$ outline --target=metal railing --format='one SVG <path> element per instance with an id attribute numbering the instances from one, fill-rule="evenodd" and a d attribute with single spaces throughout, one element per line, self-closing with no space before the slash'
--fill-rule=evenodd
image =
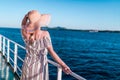
<path id="1" fill-rule="evenodd" d="M 19 77 L 22 75 L 20 75 L 22 72 L 21 68 L 19 67 L 17 62 L 19 58 L 19 60 L 23 63 L 24 61 L 18 54 L 18 48 L 22 48 L 24 51 L 25 49 L 26 48 L 17 43 L 11 40 L 0 34 L 0 50 L 7 60 L 7 61 L 12 67 L 15 74 L 16 72 Z M 49 63 L 55 66 L 56 66 L 58 71 L 57 72 L 57 80 L 62 80 L 62 69 L 60 65 L 53 61 L 49 60 L 48 61 Z M 79 75 L 73 72 L 72 71 L 70 75 L 79 80 L 86 80 L 86 79 Z M 10 45 L 11 44 L 13 44 L 12 48 L 13 46 L 13 50 Z M 14 56 L 9 56 L 12 54 Z"/>

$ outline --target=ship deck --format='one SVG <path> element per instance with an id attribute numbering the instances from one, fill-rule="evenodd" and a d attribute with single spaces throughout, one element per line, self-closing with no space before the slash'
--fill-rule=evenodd
<path id="1" fill-rule="evenodd" d="M 5 58 L 3 57 L 1 53 L 0 54 L 0 80 L 18 80 L 17 75 L 14 73 L 13 73 L 12 69 L 9 64 L 10 63 L 7 63 Z"/>

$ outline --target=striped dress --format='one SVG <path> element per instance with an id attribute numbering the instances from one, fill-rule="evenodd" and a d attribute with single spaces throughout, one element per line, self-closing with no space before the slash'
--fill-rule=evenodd
<path id="1" fill-rule="evenodd" d="M 25 42 L 26 46 L 26 52 L 27 52 L 22 68 L 22 74 L 20 80 L 49 80 L 48 69 L 47 54 L 48 53 L 47 48 L 48 46 L 52 45 L 51 43 L 51 39 L 47 37 L 43 37 L 43 38 L 39 40 L 35 40 L 34 43 L 30 44 L 29 43 L 28 41 L 27 41 L 23 38 Z"/>

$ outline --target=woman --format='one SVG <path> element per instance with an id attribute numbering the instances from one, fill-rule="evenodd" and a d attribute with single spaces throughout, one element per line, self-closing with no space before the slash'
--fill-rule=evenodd
<path id="1" fill-rule="evenodd" d="M 70 68 L 62 61 L 53 49 L 49 33 L 50 32 L 46 31 L 40 30 L 41 26 L 43 26 L 48 25 L 48 24 L 50 20 L 50 15 L 48 14 L 41 14 L 37 11 L 36 10 L 32 10 L 27 13 L 23 19 L 21 26 L 22 24 L 22 36 L 25 42 L 26 46 L 26 52 L 27 52 L 24 62 L 22 69 L 22 73 L 21 80 L 49 80 L 48 73 L 48 69 L 47 54 L 49 50 L 50 55 L 54 58 L 57 63 L 60 64 L 63 70 L 66 74 L 70 74 L 71 72 Z"/>

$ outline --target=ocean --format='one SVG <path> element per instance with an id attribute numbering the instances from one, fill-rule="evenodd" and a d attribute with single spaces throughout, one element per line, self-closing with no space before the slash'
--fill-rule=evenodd
<path id="1" fill-rule="evenodd" d="M 70 67 L 72 71 L 80 75 L 88 80 L 120 80 L 120 41 L 120 34 L 119 32 L 115 33 L 111 32 L 91 32 L 76 30 L 69 30 L 59 29 L 61 30 L 53 29 L 48 29 L 49 32 L 51 37 L 52 42 L 54 49 L 56 52 L 65 63 Z M 24 46 L 24 43 L 21 37 L 21 34 L 20 29 L 10 28 L 0 28 L 0 34 L 1 34 L 14 41 Z M 57 68 L 51 65 L 49 65 L 50 80 L 56 80 L 57 70 Z M 63 73 L 62 79 L 65 80 L 77 80 L 70 76 Z M 19 53 L 18 55 L 24 58 L 24 54 L 26 53 L 22 52 L 24 53 Z M 48 57 L 48 58 L 53 60 L 50 56 L 49 54 Z"/>

